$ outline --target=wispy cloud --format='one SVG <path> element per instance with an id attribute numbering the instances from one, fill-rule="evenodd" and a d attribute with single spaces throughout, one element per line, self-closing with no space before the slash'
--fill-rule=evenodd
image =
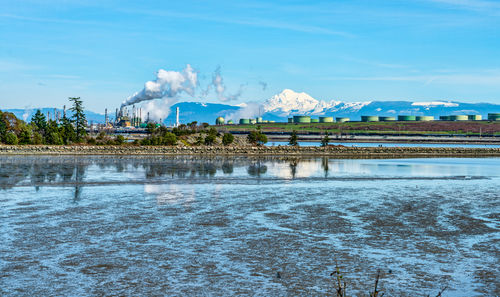
<path id="1" fill-rule="evenodd" d="M 203 21 L 220 23 L 240 25 L 265 28 L 278 29 L 300 32 L 306 33 L 330 35 L 335 35 L 345 37 L 354 37 L 354 34 L 346 32 L 333 30 L 324 27 L 297 23 L 284 22 L 262 18 L 252 17 L 243 17 L 239 18 L 221 17 L 212 16 L 207 14 L 187 13 L 173 11 L 159 10 L 122 10 L 121 11 L 133 14 L 139 14 L 162 17 L 167 17 L 187 19 L 193 19 Z"/>
<path id="2" fill-rule="evenodd" d="M 477 11 L 486 11 L 492 13 L 492 12 L 496 14 L 500 12 L 500 3 L 497 1 L 475 0 L 428 0 L 435 3 L 444 4 L 459 8 Z"/>
<path id="3" fill-rule="evenodd" d="M 341 80 L 364 81 L 381 81 L 404 82 L 414 82 L 421 83 L 425 85 L 436 84 L 468 85 L 500 85 L 500 73 L 463 74 L 457 74 L 419 75 L 384 76 L 347 77 L 330 77 L 326 80 Z"/>

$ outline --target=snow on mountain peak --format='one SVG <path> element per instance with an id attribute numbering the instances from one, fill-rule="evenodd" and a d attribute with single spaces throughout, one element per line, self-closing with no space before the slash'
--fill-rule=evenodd
<path id="1" fill-rule="evenodd" d="M 437 106 L 450 107 L 455 107 L 459 106 L 458 104 L 450 102 L 437 101 L 434 101 L 430 102 L 414 102 L 410 105 L 414 106 L 433 107 Z"/>
<path id="2" fill-rule="evenodd" d="M 281 93 L 273 96 L 264 103 L 264 112 L 279 112 L 283 114 L 323 114 L 327 111 L 336 111 L 348 109 L 354 110 L 358 110 L 372 102 L 358 102 L 346 103 L 339 101 L 333 101 L 327 102 L 322 100 L 318 100 L 303 92 L 299 93 L 289 89 L 284 89 Z"/>
<path id="3" fill-rule="evenodd" d="M 319 103 L 319 101 L 313 98 L 309 95 L 303 92 L 298 93 L 290 89 L 284 89 L 281 93 L 273 96 L 264 103 L 264 109 L 266 112 L 273 111 L 291 112 L 292 111 L 308 112 L 316 108 Z"/>

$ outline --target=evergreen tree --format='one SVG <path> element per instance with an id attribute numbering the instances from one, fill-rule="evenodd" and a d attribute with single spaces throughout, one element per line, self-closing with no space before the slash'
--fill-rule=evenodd
<path id="1" fill-rule="evenodd" d="M 65 116 L 61 119 L 61 123 L 59 128 L 59 132 L 61 136 L 62 140 L 64 144 L 69 144 L 76 141 L 76 133 L 73 125 L 70 119 L 69 119 Z"/>
<path id="2" fill-rule="evenodd" d="M 35 132 L 37 132 L 41 135 L 43 136 L 46 134 L 47 122 L 45 115 L 44 115 L 38 108 L 35 114 L 32 118 L 31 120 L 31 124 L 34 128 Z"/>
<path id="3" fill-rule="evenodd" d="M 7 131 L 7 126 L 4 120 L 3 119 L 3 114 L 0 110 L 0 142 L 4 141 Z"/>
<path id="4" fill-rule="evenodd" d="M 321 146 L 324 147 L 328 146 L 330 140 L 328 134 L 329 136 L 329 134 L 326 130 L 325 135 L 322 139 L 321 142 Z"/>
<path id="5" fill-rule="evenodd" d="M 296 130 L 293 130 L 289 139 L 289 145 L 293 146 L 297 146 L 298 145 L 298 141 L 297 132 Z"/>
<path id="6" fill-rule="evenodd" d="M 75 127 L 76 133 L 76 141 L 81 141 L 86 134 L 86 120 L 83 108 L 82 101 L 79 97 L 69 97 L 69 99 L 73 104 L 73 106 L 69 109 L 73 112 L 72 119 Z"/>

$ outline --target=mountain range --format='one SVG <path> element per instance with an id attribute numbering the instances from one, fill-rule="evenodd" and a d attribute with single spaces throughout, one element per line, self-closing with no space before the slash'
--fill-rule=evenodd
<path id="1" fill-rule="evenodd" d="M 222 116 L 227 120 L 232 119 L 235 123 L 241 118 L 253 118 L 260 115 L 266 120 L 285 121 L 294 115 L 309 115 L 315 117 L 321 116 L 348 117 L 352 120 L 360 120 L 362 115 L 394 116 L 401 115 L 424 115 L 433 116 L 437 119 L 442 115 L 473 114 L 478 114 L 486 118 L 488 113 L 500 113 L 500 104 L 486 103 L 467 103 L 452 101 L 372 101 L 356 102 L 330 101 L 318 100 L 303 92 L 296 92 L 286 88 L 280 93 L 273 96 L 261 104 L 249 102 L 237 105 L 193 102 L 180 102 L 171 106 L 171 111 L 175 111 L 178 106 L 180 110 L 180 123 L 186 123 L 194 121 L 213 123 L 217 117 Z M 7 109 L 20 118 L 29 120 L 36 110 Z M 86 110 L 87 120 L 96 123 L 104 123 L 104 115 Z M 164 122 L 169 125 L 175 123 L 175 112 L 171 112 Z M 40 110 L 46 115 L 48 111 L 53 116 L 54 108 L 44 108 Z M 114 114 L 110 114 L 109 120 L 114 119 Z M 57 111 L 62 113 L 62 109 Z"/>

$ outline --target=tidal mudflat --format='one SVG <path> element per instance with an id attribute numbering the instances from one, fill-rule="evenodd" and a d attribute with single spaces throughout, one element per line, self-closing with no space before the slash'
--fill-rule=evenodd
<path id="1" fill-rule="evenodd" d="M 500 158 L 362 159 L 243 157 L 151 156 L 0 156 L 0 295 L 80 295 L 255 295 L 272 296 L 295 295 L 323 295 L 334 292 L 331 274 L 337 260 L 352 295 L 366 294 L 371 287 L 378 269 L 382 272 L 381 287 L 386 296 L 410 296 L 432 294 L 447 286 L 444 296 L 500 296 Z"/>

